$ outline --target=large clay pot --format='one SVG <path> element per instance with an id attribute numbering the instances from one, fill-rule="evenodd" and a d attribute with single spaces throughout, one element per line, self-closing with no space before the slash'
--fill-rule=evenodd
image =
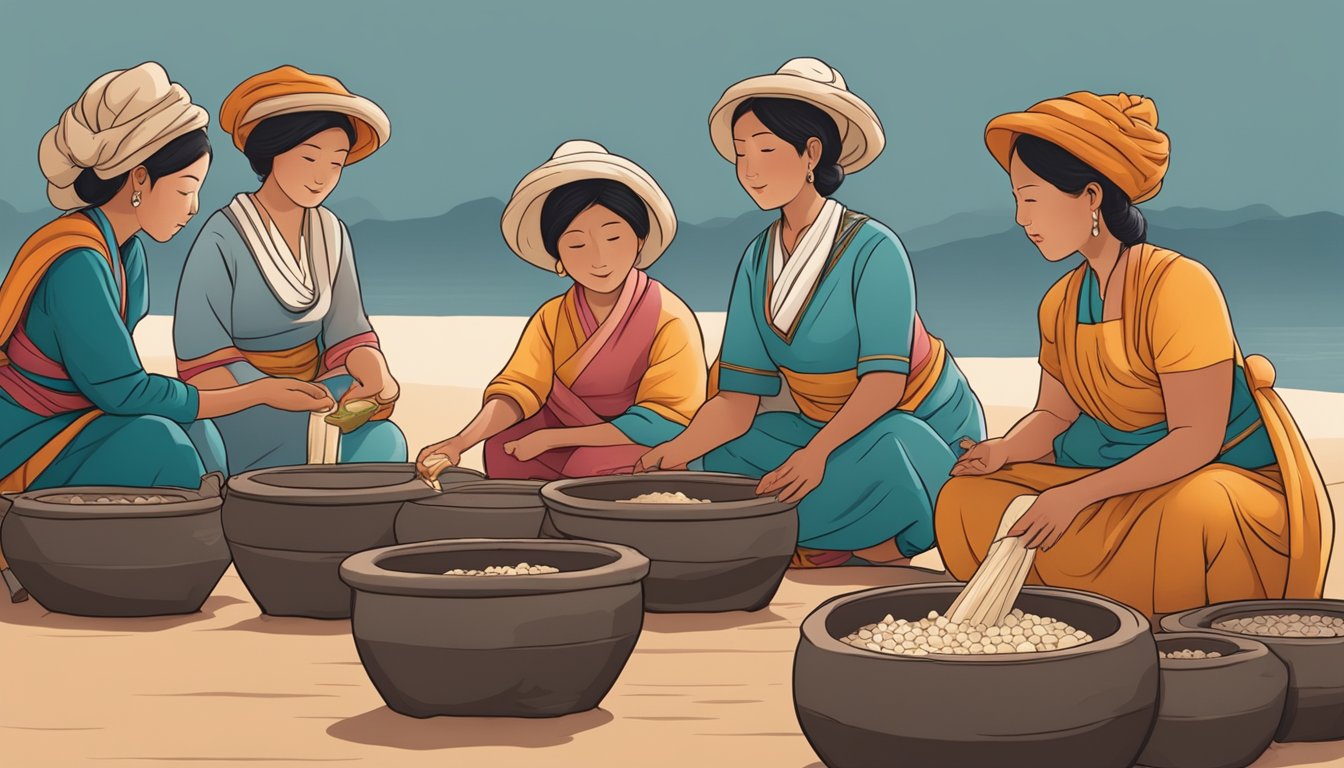
<path id="1" fill-rule="evenodd" d="M 403 502 L 436 494 L 417 477 L 411 464 L 336 464 L 272 468 L 252 471 L 230 479 L 222 520 L 238 573 L 263 612 L 271 615 L 334 619 L 350 617 L 351 591 L 340 581 L 339 563 L 354 552 L 395 544 L 394 519 Z M 479 478 L 479 473 L 453 468 L 444 473 Z"/>
<path id="2" fill-rule="evenodd" d="M 1162 652 L 1185 650 L 1217 651 L 1219 658 L 1189 659 L 1159 659 L 1161 686 L 1158 716 L 1138 763 L 1149 768 L 1240 768 L 1251 765 L 1271 744 L 1284 710 L 1288 678 L 1286 667 L 1265 645 L 1245 637 L 1224 637 L 1198 631 L 1156 634 L 1157 648 Z"/>
<path id="3" fill-rule="evenodd" d="M 441 715 L 539 717 L 557 716 L 595 708 L 614 684 L 634 647 L 643 624 L 641 581 L 648 572 L 648 560 L 628 547 L 593 542 L 565 541 L 466 539 L 401 545 L 356 554 L 343 563 L 340 576 L 355 590 L 353 632 L 358 653 L 375 687 L 392 710 L 417 718 Z M 482 569 L 492 565 L 516 565 L 521 562 L 557 567 L 561 573 L 517 576 L 445 576 L 452 569 Z"/>
<path id="4" fill-rule="evenodd" d="M 32 491 L 11 497 L 12 504 L 0 531 L 0 544 L 15 576 L 38 602 L 50 611 L 92 617 L 133 617 L 193 613 L 199 610 L 229 565 L 230 556 L 221 525 L 221 476 L 207 476 L 199 490 L 168 488 L 76 487 Z M 103 499 L 126 503 L 97 503 Z M 151 496 L 163 501 L 149 504 Z"/>
<path id="5" fill-rule="evenodd" d="M 406 502 L 398 513 L 395 523 L 396 540 L 401 543 L 460 538 L 539 538 L 546 511 L 540 496 L 541 482 L 522 480 L 480 480 L 447 487 L 438 495 Z"/>
<path id="6" fill-rule="evenodd" d="M 1293 614 L 1311 614 L 1344 616 L 1344 600 L 1255 600 L 1223 603 L 1170 615 L 1161 620 L 1162 628 L 1168 632 L 1191 631 L 1209 631 L 1224 637 L 1247 638 L 1262 643 L 1286 665 L 1289 677 L 1286 704 L 1275 740 L 1282 742 L 1344 740 L 1344 638 L 1291 638 L 1250 635 L 1215 629 L 1212 625 L 1225 619 L 1262 615 Z"/>
<path id="7" fill-rule="evenodd" d="M 815 751 L 829 768 L 867 768 L 880 765 L 939 768 L 950 766 L 1061 768 L 1127 768 L 1134 764 L 1155 717 L 1159 686 L 1157 656 L 1148 621 L 1135 610 L 1095 595 L 1064 589 L 1027 587 L 1015 604 L 1026 612 L 1052 617 L 1091 634 L 1096 640 L 1070 649 L 1022 654 L 893 656 L 852 647 L 839 639 L 890 614 L 897 618 L 920 619 L 932 611 L 946 613 L 962 584 L 880 587 L 841 596 L 822 604 L 803 621 L 793 674 L 795 710 L 803 731 Z"/>
<path id="8" fill-rule="evenodd" d="M 768 605 L 778 589 L 796 547 L 798 527 L 796 506 L 754 494 L 758 481 L 740 476 L 695 472 L 668 472 L 562 480 L 545 485 L 541 493 L 554 528 L 567 538 L 615 542 L 636 548 L 651 560 L 649 576 L 645 582 L 645 609 L 652 612 L 686 612 L 755 611 Z M 646 493 L 680 491 L 693 498 L 710 500 L 702 504 L 646 504 L 624 501 Z"/>

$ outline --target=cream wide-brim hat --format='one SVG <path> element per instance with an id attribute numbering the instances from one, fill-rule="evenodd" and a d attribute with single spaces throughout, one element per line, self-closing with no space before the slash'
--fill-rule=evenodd
<path id="1" fill-rule="evenodd" d="M 856 173 L 871 164 L 881 153 L 885 145 L 885 137 L 881 122 L 872 108 L 848 89 L 841 73 L 817 58 L 795 58 L 785 63 L 776 73 L 749 78 L 730 86 L 710 112 L 709 125 L 711 139 L 717 151 L 731 163 L 736 161 L 732 130 L 734 110 L 745 100 L 752 98 L 781 98 L 802 100 L 822 109 L 834 119 L 840 132 L 842 144 L 838 162 L 846 173 Z"/>
<path id="2" fill-rule="evenodd" d="M 603 179 L 619 182 L 627 187 L 643 201 L 649 213 L 650 228 L 634 267 L 645 270 L 662 255 L 675 236 L 677 221 L 672 204 L 650 174 L 629 159 L 609 153 L 602 145 L 590 141 L 572 140 L 560 145 L 549 160 L 525 176 L 518 184 L 505 208 L 501 221 L 503 237 L 513 252 L 536 267 L 553 271 L 557 259 L 545 250 L 541 229 L 541 212 L 546 199 L 552 191 L 567 184 L 584 180 Z"/>

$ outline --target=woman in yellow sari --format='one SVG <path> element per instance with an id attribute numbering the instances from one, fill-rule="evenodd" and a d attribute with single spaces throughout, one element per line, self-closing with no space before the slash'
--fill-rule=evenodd
<path id="1" fill-rule="evenodd" d="M 1332 536 L 1332 515 L 1323 482 L 1300 432 L 1273 388 L 1273 369 L 1264 357 L 1242 358 L 1221 289 L 1202 263 L 1146 242 L 1146 223 L 1134 204 L 1156 196 L 1169 163 L 1169 138 L 1158 129 L 1154 102 L 1138 96 L 1078 92 L 991 120 L 986 131 L 986 146 L 1012 179 L 1018 222 L 1046 259 L 1056 263 L 1080 251 L 1084 262 L 1051 287 L 1039 307 L 1041 385 L 1035 408 L 1004 436 L 974 444 L 957 464 L 936 505 L 937 544 L 952 575 L 967 580 L 985 556 L 1006 505 L 1017 495 L 1039 496 L 1011 533 L 1038 551 L 1029 583 L 1081 589 L 1110 596 L 1151 616 L 1236 599 L 1321 597 Z"/>

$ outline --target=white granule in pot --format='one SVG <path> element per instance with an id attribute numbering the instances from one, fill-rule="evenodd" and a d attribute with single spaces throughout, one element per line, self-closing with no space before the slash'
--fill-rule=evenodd
<path id="1" fill-rule="evenodd" d="M 1215 651 L 1206 651 L 1194 649 L 1184 649 L 1170 652 L 1160 651 L 1158 656 L 1162 659 L 1205 659 L 1222 658 L 1222 653 Z"/>
<path id="2" fill-rule="evenodd" d="M 447 571 L 442 575 L 463 576 L 500 576 L 537 575 L 559 573 L 560 569 L 544 565 L 536 565 L 523 562 L 513 566 L 489 566 L 483 570 L 469 569 L 455 569 Z"/>
<path id="3" fill-rule="evenodd" d="M 79 505 L 84 504 L 119 504 L 123 505 L 132 504 L 162 504 L 183 501 L 181 497 L 171 497 L 155 495 L 147 496 L 86 496 L 74 495 L 64 500 L 64 503 Z"/>
<path id="4" fill-rule="evenodd" d="M 655 504 L 691 504 L 710 503 L 710 500 L 692 498 L 681 492 L 658 492 L 646 493 L 623 501 L 632 503 Z"/>
<path id="5" fill-rule="evenodd" d="M 1225 619 L 1214 623 L 1213 628 L 1247 635 L 1295 638 L 1317 638 L 1344 637 L 1344 617 L 1315 614 L 1267 614 L 1245 617 Z"/>
<path id="6" fill-rule="evenodd" d="M 1069 648 L 1093 641 L 1092 636 L 1063 622 L 1014 609 L 1000 625 L 956 624 L 936 612 L 931 612 L 923 619 L 916 621 L 895 618 L 889 614 L 876 624 L 867 625 L 840 640 L 854 647 L 891 655 L 973 655 L 1041 652 Z"/>

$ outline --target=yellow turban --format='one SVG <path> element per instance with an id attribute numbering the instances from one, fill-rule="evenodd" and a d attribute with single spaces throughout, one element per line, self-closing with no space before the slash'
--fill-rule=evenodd
<path id="1" fill-rule="evenodd" d="M 180 85 L 171 82 L 163 68 L 155 62 L 146 62 L 130 69 L 108 72 L 93 82 L 73 105 L 63 113 L 58 123 L 43 136 L 39 146 L 39 164 L 48 182 L 48 198 L 60 210 L 73 210 L 88 205 L 74 192 L 74 182 L 85 169 L 92 169 L 100 179 L 112 179 L 135 168 L 176 138 L 209 125 L 206 110 L 192 103 L 189 93 Z"/>
<path id="2" fill-rule="evenodd" d="M 1021 134 L 1032 135 L 1055 144 L 1094 168 L 1126 193 L 1134 204 L 1153 198 L 1160 191 L 1169 163 L 1170 148 L 1169 137 L 1157 128 L 1158 118 L 1155 102 L 1145 97 L 1126 94 L 1100 95 L 1083 91 L 1038 103 L 1024 112 L 1004 114 L 991 120 L 986 128 L 985 141 L 990 152 L 1002 167 L 1007 171 L 1016 139 Z"/>
<path id="3" fill-rule="evenodd" d="M 390 122 L 385 112 L 369 99 L 353 94 L 336 78 L 308 73 L 296 67 L 286 65 L 252 76 L 240 84 L 227 96 L 220 109 L 220 125 L 232 138 L 236 148 L 243 150 L 253 129 L 265 118 L 281 115 L 317 111 L 329 111 L 345 115 L 351 119 L 356 134 L 346 164 L 352 164 L 370 155 L 388 141 L 390 134 Z"/>

